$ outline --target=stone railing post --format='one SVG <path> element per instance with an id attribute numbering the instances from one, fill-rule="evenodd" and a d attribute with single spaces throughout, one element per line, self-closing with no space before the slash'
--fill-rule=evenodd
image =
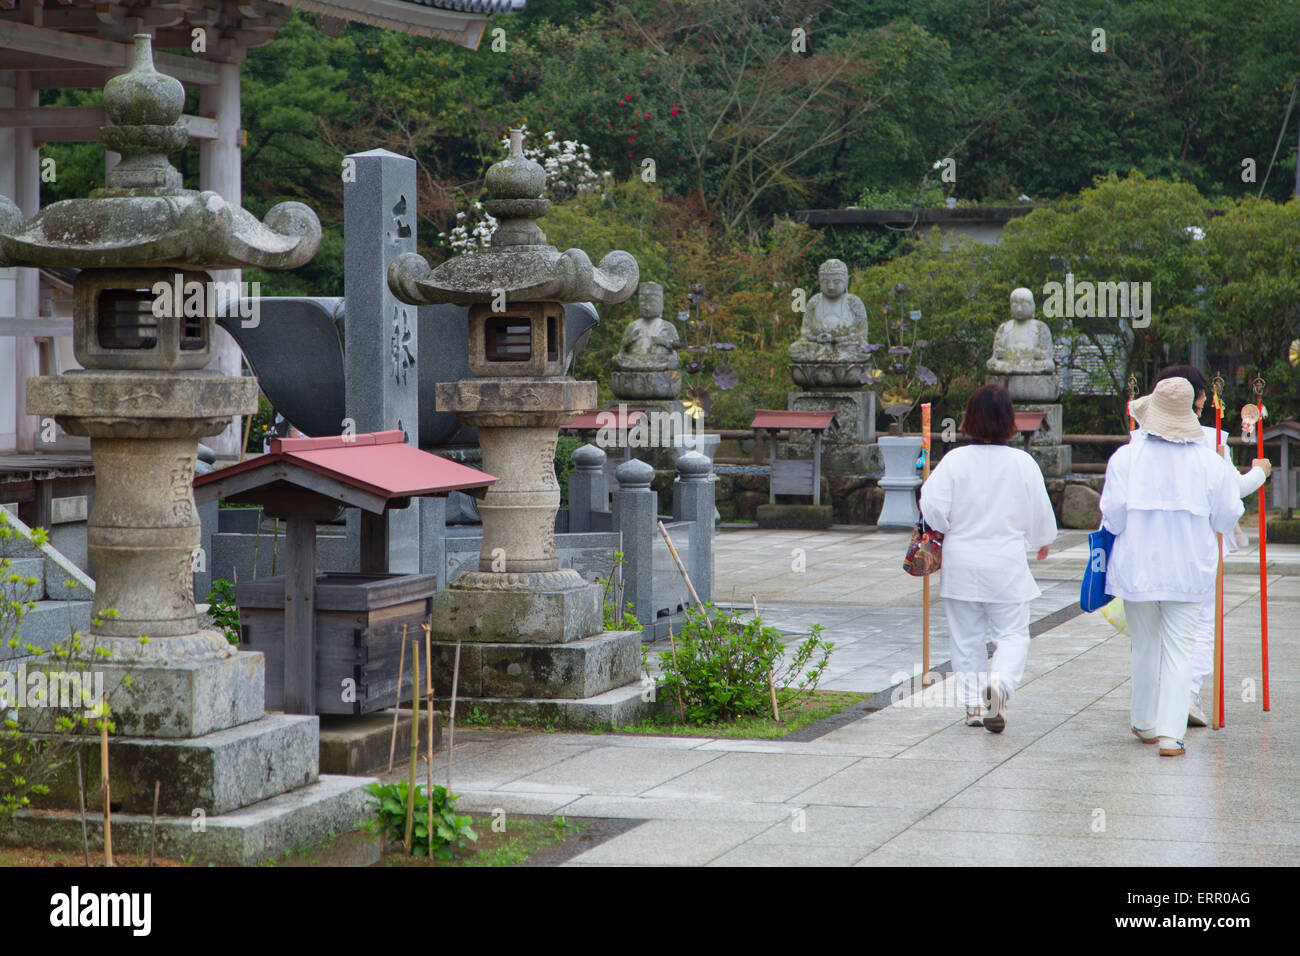
<path id="1" fill-rule="evenodd" d="M 569 529 L 570 533 L 589 532 L 593 531 L 592 510 L 604 511 L 607 507 L 608 495 L 604 470 L 607 453 L 593 444 L 585 444 L 572 454 L 574 468 L 569 477 Z"/>
<path id="2" fill-rule="evenodd" d="M 621 464 L 615 474 L 620 488 L 613 493 L 612 529 L 622 534 L 623 572 L 623 601 L 632 603 L 634 613 L 643 626 L 653 624 L 655 617 L 653 593 L 653 550 L 657 527 L 657 497 L 650 487 L 654 477 L 654 467 L 634 458 Z"/>
<path id="3" fill-rule="evenodd" d="M 676 519 L 691 522 L 689 543 L 688 572 L 697 593 L 702 601 L 712 601 L 713 573 L 713 552 L 715 493 L 711 462 L 708 457 L 698 452 L 689 452 L 679 457 L 676 463 L 677 478 L 673 487 L 673 512 Z"/>

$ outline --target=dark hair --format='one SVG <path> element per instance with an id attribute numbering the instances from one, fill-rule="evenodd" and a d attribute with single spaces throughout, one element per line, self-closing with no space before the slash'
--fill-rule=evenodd
<path id="1" fill-rule="evenodd" d="M 960 427 L 961 431 L 974 440 L 989 442 L 1005 442 L 1017 433 L 1014 415 L 1014 407 L 1009 393 L 1001 386 L 989 384 L 977 389 L 968 400 Z"/>
<path id="2" fill-rule="evenodd" d="M 1173 365 L 1163 368 L 1152 383 L 1152 389 L 1159 382 L 1174 378 L 1184 378 L 1192 385 L 1194 391 L 1193 402 L 1194 405 L 1196 393 L 1209 395 L 1209 385 L 1204 375 L 1198 368 L 1188 365 Z"/>

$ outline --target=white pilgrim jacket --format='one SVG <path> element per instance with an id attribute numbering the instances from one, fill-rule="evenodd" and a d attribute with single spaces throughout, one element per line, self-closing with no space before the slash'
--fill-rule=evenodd
<path id="1" fill-rule="evenodd" d="M 969 444 L 946 452 L 921 490 L 921 510 L 927 524 L 944 534 L 939 588 L 943 598 L 986 603 L 1024 603 L 1042 594 L 1029 569 L 1026 550 L 1036 550 L 1054 541 L 1057 531 L 1053 509 L 1040 468 L 1027 452 L 1004 445 Z"/>
<path id="2" fill-rule="evenodd" d="M 1106 570 L 1106 593 L 1130 601 L 1175 601 L 1199 603 L 1214 585 L 1218 549 L 1206 549 L 1215 532 L 1229 535 L 1245 510 L 1240 497 L 1241 479 L 1235 470 L 1199 441 L 1171 442 L 1139 429 L 1128 444 L 1115 451 L 1108 462 L 1101 505 L 1104 526 L 1117 536 Z"/>

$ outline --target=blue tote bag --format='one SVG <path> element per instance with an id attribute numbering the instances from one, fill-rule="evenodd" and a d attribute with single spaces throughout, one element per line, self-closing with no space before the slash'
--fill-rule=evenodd
<path id="1" fill-rule="evenodd" d="M 1113 597 L 1105 593 L 1106 569 L 1109 563 L 1115 535 L 1103 527 L 1089 534 L 1089 554 L 1081 586 L 1080 603 L 1082 610 L 1086 612 L 1093 612 L 1109 604 Z"/>

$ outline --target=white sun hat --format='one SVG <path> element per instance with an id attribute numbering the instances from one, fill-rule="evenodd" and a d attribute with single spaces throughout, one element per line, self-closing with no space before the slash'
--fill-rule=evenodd
<path id="1" fill-rule="evenodd" d="M 1180 377 L 1167 379 L 1158 383 L 1151 394 L 1134 400 L 1131 404 L 1132 416 L 1143 430 L 1167 440 L 1181 442 L 1200 441 L 1203 433 L 1198 419 L 1193 409 L 1194 389 L 1188 380 Z"/>

